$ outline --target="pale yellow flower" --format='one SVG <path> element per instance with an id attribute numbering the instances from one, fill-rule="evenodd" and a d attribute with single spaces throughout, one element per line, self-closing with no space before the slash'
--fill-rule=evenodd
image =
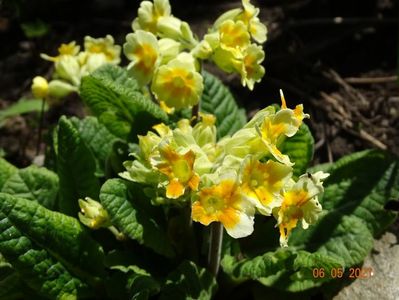
<path id="1" fill-rule="evenodd" d="M 264 43 L 266 40 L 267 29 L 265 25 L 261 23 L 258 17 L 259 13 L 259 9 L 252 5 L 249 0 L 242 0 L 243 12 L 236 17 L 236 19 L 241 20 L 246 24 L 249 32 L 250 32 L 251 36 L 256 42 L 260 43 Z"/>
<path id="2" fill-rule="evenodd" d="M 241 188 L 243 196 L 255 204 L 255 205 L 262 214 L 269 215 L 272 213 L 272 209 L 281 205 L 282 199 L 280 192 L 292 175 L 292 168 L 281 163 L 270 160 L 265 163 L 262 163 L 253 157 L 246 160 L 242 168 L 241 181 Z"/>
<path id="3" fill-rule="evenodd" d="M 254 209 L 252 205 L 241 196 L 240 190 L 233 177 L 226 176 L 226 178 L 221 179 L 218 184 L 208 187 L 203 188 L 199 191 L 196 199 L 192 205 L 192 219 L 206 226 L 213 222 L 221 222 L 229 235 L 235 238 L 241 238 L 249 235 L 253 232 L 254 214 Z"/>
<path id="4" fill-rule="evenodd" d="M 77 46 L 75 41 L 73 41 L 67 44 L 61 44 L 59 48 L 58 49 L 58 55 L 53 57 L 43 53 L 40 55 L 43 59 L 54 62 L 58 61 L 62 56 L 70 55 L 71 56 L 75 56 L 79 53 L 80 47 L 78 44 Z"/>
<path id="5" fill-rule="evenodd" d="M 151 89 L 158 101 L 164 101 L 167 106 L 179 109 L 195 105 L 199 102 L 203 89 L 203 77 L 196 71 L 194 58 L 189 53 L 181 53 L 180 55 L 168 63 L 159 67 L 153 78 Z"/>
<path id="6" fill-rule="evenodd" d="M 296 134 L 304 118 L 309 117 L 309 115 L 303 113 L 303 106 L 299 105 L 293 110 L 287 108 L 284 96 L 281 90 L 280 91 L 282 103 L 282 109 L 273 115 L 266 116 L 263 121 L 260 127 L 259 132 L 263 142 L 266 147 L 273 156 L 279 161 L 287 165 L 292 165 L 288 156 L 281 153 L 277 146 L 281 138 L 287 137 L 291 137 Z"/>
<path id="7" fill-rule="evenodd" d="M 314 174 L 303 174 L 296 183 L 292 182 L 290 186 L 285 189 L 282 195 L 283 199 L 281 206 L 272 212 L 277 220 L 277 225 L 280 231 L 280 244 L 283 246 L 287 246 L 288 238 L 291 232 L 297 225 L 298 221 L 302 220 L 302 225 L 304 229 L 308 228 L 309 224 L 314 224 L 317 220 L 322 208 L 318 200 L 318 195 L 323 192 L 322 181 L 330 175 L 320 171 Z"/>
<path id="8" fill-rule="evenodd" d="M 161 143 L 158 147 L 160 156 L 159 159 L 152 159 L 152 166 L 168 177 L 168 183 L 166 189 L 166 198 L 175 199 L 183 195 L 187 187 L 194 191 L 198 188 L 200 177 L 194 172 L 193 168 L 195 157 L 194 152 L 190 150 L 183 154 L 177 153 L 171 146 L 166 143 Z"/>
<path id="9" fill-rule="evenodd" d="M 235 22 L 231 20 L 227 20 L 221 24 L 218 30 L 220 35 L 220 43 L 221 47 L 229 49 L 233 49 L 242 50 L 250 44 L 250 37 L 244 23 L 240 21 Z"/>
<path id="10" fill-rule="evenodd" d="M 256 82 L 260 82 L 265 72 L 264 68 L 261 64 L 264 59 L 265 53 L 264 55 L 263 49 L 259 46 L 252 44 L 246 48 L 245 53 L 243 56 L 241 70 L 240 68 L 241 79 L 243 86 L 248 86 L 249 90 L 253 90 L 254 84 Z"/>
<path id="11" fill-rule="evenodd" d="M 107 62 L 113 64 L 120 64 L 120 56 L 121 48 L 119 45 L 115 45 L 113 37 L 111 35 L 107 35 L 103 38 L 93 38 L 87 35 L 84 39 L 84 47 L 86 52 L 90 54 L 103 54 L 105 57 Z"/>
<path id="12" fill-rule="evenodd" d="M 148 84 L 151 80 L 153 76 L 154 72 L 160 61 L 160 56 L 158 42 L 156 38 L 152 33 L 141 30 L 137 30 L 135 33 L 131 33 L 126 36 L 126 41 L 127 41 L 124 45 L 124 53 L 128 59 L 132 60 L 128 67 L 128 70 L 141 85 Z"/>
<path id="13" fill-rule="evenodd" d="M 163 17 L 167 17 L 171 15 L 171 8 L 170 4 L 168 0 L 154 0 L 154 3 L 147 1 L 142 1 L 138 10 L 138 17 L 133 21 L 132 26 L 133 30 L 143 30 L 151 32 L 156 35 L 157 31 L 157 27 L 159 18 Z"/>

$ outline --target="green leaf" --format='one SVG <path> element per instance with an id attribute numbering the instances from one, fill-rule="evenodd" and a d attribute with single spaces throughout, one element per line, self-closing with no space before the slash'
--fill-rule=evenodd
<path id="1" fill-rule="evenodd" d="M 209 73 L 204 71 L 203 73 L 204 81 L 204 89 L 201 101 L 200 109 L 202 112 L 212 114 L 216 116 L 216 124 L 218 131 L 218 139 L 226 135 L 231 135 L 244 126 L 247 121 L 244 109 L 240 109 L 237 105 L 232 94 L 226 86 L 217 78 Z"/>
<path id="2" fill-rule="evenodd" d="M 113 272 L 110 276 L 105 283 L 107 290 L 108 294 L 114 299 L 149 299 L 149 297 L 159 293 L 160 289 L 160 285 L 153 277 L 143 270 L 135 266 L 131 266 L 127 267 L 117 266 L 119 267 L 112 267 Z"/>
<path id="3" fill-rule="evenodd" d="M 8 194 L 0 193 L 0 210 L 7 218 L 8 222 L 25 236 L 44 249 L 48 250 L 50 254 L 59 261 L 75 274 L 87 278 L 94 281 L 93 277 L 102 275 L 103 269 L 103 254 L 101 246 L 91 238 L 88 232 L 76 219 L 57 212 L 50 211 L 36 202 L 12 196 Z M 0 249 L 1 253 L 8 259 L 7 254 Z"/>
<path id="4" fill-rule="evenodd" d="M 96 162 L 96 170 L 97 176 L 104 176 L 105 170 L 106 162 L 113 150 L 113 146 L 115 142 L 119 140 L 117 137 L 110 133 L 104 125 L 98 122 L 97 118 L 93 117 L 86 117 L 85 119 L 81 120 L 73 116 L 70 120 L 75 127 L 78 131 L 81 138 L 90 150 Z"/>
<path id="5" fill-rule="evenodd" d="M 192 261 L 184 261 L 179 267 L 168 276 L 160 296 L 160 300 L 175 299 L 195 299 L 202 300 L 211 299 L 217 288 L 217 283 L 215 278 L 206 270 L 197 266 Z"/>
<path id="6" fill-rule="evenodd" d="M 149 206 L 149 199 L 140 199 L 138 191 L 132 193 L 125 182 L 120 179 L 112 179 L 105 182 L 101 189 L 100 196 L 101 203 L 108 212 L 111 218 L 111 222 L 115 225 L 126 235 L 140 243 L 152 249 L 158 253 L 170 257 L 174 255 L 172 247 L 162 227 L 159 223 L 156 213 L 152 213 L 158 208 Z M 147 205 L 144 201 L 148 201 Z"/>
<path id="7" fill-rule="evenodd" d="M 90 75 L 83 78 L 80 89 L 80 94 L 83 100 L 89 107 L 94 114 L 98 117 L 99 121 L 105 125 L 111 133 L 123 139 L 136 138 L 136 134 L 144 134 L 155 124 L 161 122 L 166 122 L 168 118 L 166 114 L 158 105 L 154 103 L 140 92 L 137 82 L 129 76 L 126 70 L 117 66 L 107 65 L 98 69 Z"/>
<path id="8" fill-rule="evenodd" d="M 75 277 L 59 262 L 50 255 L 48 251 L 40 247 L 33 242 L 19 230 L 12 223 L 7 216 L 0 211 L 0 250 L 7 259 L 18 272 L 21 277 L 31 288 L 44 297 L 51 299 L 77 299 L 77 295 L 87 289 L 87 286 L 79 279 Z M 8 196 L 3 196 L 6 194 L 0 194 L 3 201 Z"/>
<path id="9" fill-rule="evenodd" d="M 19 170 L 18 169 L 4 159 L 0 157 L 0 192 L 4 184 L 8 179 L 10 177 L 15 173 Z"/>
<path id="10" fill-rule="evenodd" d="M 127 287 L 129 294 L 130 299 L 136 299 L 134 300 L 145 299 L 149 299 L 149 297 L 156 295 L 160 290 L 160 286 L 158 282 L 150 276 L 136 273 L 132 273 L 128 278 Z"/>
<path id="11" fill-rule="evenodd" d="M 342 260 L 333 258 L 327 255 L 324 255 L 320 253 L 311 253 L 304 251 L 298 251 L 291 265 L 268 277 L 258 278 L 258 281 L 264 285 L 269 286 L 277 287 L 286 291 L 293 292 L 297 292 L 304 291 L 308 289 L 320 286 L 324 283 L 331 280 L 331 273 L 334 268 L 335 272 L 339 268 L 343 269 L 343 264 Z M 316 269 L 321 269 L 324 273 L 324 278 L 323 276 L 316 278 L 312 272 Z"/>
<path id="12" fill-rule="evenodd" d="M 265 277 L 276 274 L 281 270 L 286 269 L 288 265 L 287 261 L 294 258 L 295 254 L 292 250 L 288 249 L 279 249 L 274 252 L 268 252 L 260 256 L 250 259 L 245 259 L 237 261 L 235 257 L 230 255 L 225 255 L 221 263 L 224 271 L 228 274 L 235 280 L 240 282 L 245 280 L 250 279 L 256 280 L 260 278 Z"/>
<path id="13" fill-rule="evenodd" d="M 19 170 L 6 181 L 0 192 L 11 194 L 17 197 L 23 198 L 35 201 L 48 208 L 53 209 L 56 203 L 59 188 L 58 177 L 56 174 L 49 170 L 32 165 L 24 169 Z"/>
<path id="14" fill-rule="evenodd" d="M 27 38 L 36 38 L 41 37 L 47 34 L 50 30 L 50 26 L 46 23 L 39 19 L 36 20 L 31 22 L 29 22 L 21 23 L 21 27 L 23 31 Z"/>
<path id="15" fill-rule="evenodd" d="M 84 142 L 78 131 L 70 120 L 63 116 L 59 121 L 56 144 L 57 162 L 57 172 L 59 177 L 60 191 L 60 196 L 59 207 L 60 211 L 72 216 L 77 216 L 79 209 L 78 200 L 87 196 L 98 200 L 99 191 L 100 187 L 99 182 L 95 175 L 96 169 L 96 163 L 89 149 Z"/>
<path id="16" fill-rule="evenodd" d="M 238 261 L 232 256 L 228 255 L 223 258 L 222 265 L 224 271 L 228 274 L 237 282 L 242 282 L 249 279 L 258 281 L 264 285 L 278 287 L 284 290 L 294 292 L 300 291 L 319 286 L 326 281 L 331 279 L 330 275 L 333 268 L 340 268 L 343 264 L 342 260 L 332 258 L 326 255 L 318 253 L 310 253 L 306 251 L 298 251 L 294 249 L 287 248 L 279 249 L 274 252 L 268 252 L 263 255 Z M 316 268 L 323 268 L 326 278 L 319 278 L 315 279 L 312 271 Z"/>
<path id="17" fill-rule="evenodd" d="M 22 114 L 24 114 L 34 112 L 41 112 L 43 103 L 41 99 L 20 99 L 18 102 L 2 110 L 0 110 L 0 127 L 2 127 L 7 118 L 18 116 Z M 44 110 L 46 111 L 48 110 L 48 106 L 45 102 Z"/>
<path id="18" fill-rule="evenodd" d="M 304 173 L 308 167 L 310 162 L 313 158 L 314 146 L 314 140 L 312 135 L 307 125 L 302 123 L 297 133 L 292 137 L 285 139 L 280 148 L 282 153 L 286 154 L 290 157 L 291 161 L 295 163 L 293 167 L 293 172 L 294 176 L 298 177 Z"/>

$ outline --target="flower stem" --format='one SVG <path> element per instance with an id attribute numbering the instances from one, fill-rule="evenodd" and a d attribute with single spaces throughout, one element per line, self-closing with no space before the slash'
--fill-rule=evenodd
<path id="1" fill-rule="evenodd" d="M 42 141 L 42 134 L 44 119 L 44 112 L 45 104 L 45 100 L 43 97 L 42 102 L 41 109 L 40 111 L 39 122 L 38 137 L 36 147 L 36 156 L 39 155 Z"/>
<path id="2" fill-rule="evenodd" d="M 193 126 L 198 122 L 199 118 L 199 104 L 197 104 L 192 107 L 192 116 L 191 125 Z"/>
<path id="3" fill-rule="evenodd" d="M 208 257 L 208 270 L 216 277 L 218 273 L 220 265 L 221 251 L 222 242 L 223 236 L 223 225 L 219 222 L 212 222 L 210 228 L 210 243 Z"/>

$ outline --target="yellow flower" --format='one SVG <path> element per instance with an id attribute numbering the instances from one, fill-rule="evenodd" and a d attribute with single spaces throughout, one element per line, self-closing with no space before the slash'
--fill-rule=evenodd
<path id="1" fill-rule="evenodd" d="M 246 24 L 251 35 L 254 40 L 259 43 L 264 43 L 266 40 L 267 29 L 265 25 L 261 23 L 258 17 L 259 12 L 259 8 L 257 8 L 251 4 L 249 0 L 242 0 L 243 12 L 237 16 L 237 19 L 242 21 Z"/>
<path id="2" fill-rule="evenodd" d="M 107 62 L 113 64 L 120 64 L 120 57 L 121 47 L 118 45 L 114 45 L 114 38 L 110 35 L 108 35 L 104 38 L 93 38 L 87 35 L 84 39 L 84 45 L 85 51 L 91 54 L 103 54 Z"/>
<path id="3" fill-rule="evenodd" d="M 67 44 L 61 44 L 61 45 L 58 49 L 58 56 L 55 56 L 53 57 L 43 53 L 40 55 L 43 59 L 54 62 L 58 61 L 61 57 L 66 55 L 75 56 L 79 53 L 80 47 L 78 44 L 77 46 L 75 41 L 73 41 Z"/>
<path id="4" fill-rule="evenodd" d="M 138 10 L 138 17 L 133 21 L 132 26 L 133 30 L 143 30 L 148 31 L 156 35 L 157 30 L 157 26 L 159 18 L 164 17 L 170 16 L 171 12 L 171 7 L 168 0 L 154 0 L 154 3 L 147 1 L 142 1 Z"/>
<path id="5" fill-rule="evenodd" d="M 192 205 L 192 219 L 206 226 L 213 222 L 221 222 L 225 228 L 228 234 L 234 238 L 241 238 L 249 235 L 253 232 L 254 214 L 253 206 L 242 197 L 239 189 L 234 178 L 223 178 L 218 184 L 208 187 L 206 187 L 199 191 L 197 198 Z"/>
<path id="6" fill-rule="evenodd" d="M 184 194 L 186 187 L 190 187 L 191 190 L 195 191 L 198 187 L 200 178 L 193 170 L 194 160 L 195 162 L 195 156 L 194 152 L 190 150 L 184 154 L 179 154 L 166 143 L 161 143 L 158 147 L 160 155 L 160 161 L 153 159 L 152 163 L 155 168 L 168 177 L 168 184 L 166 190 L 166 197 L 172 199 L 176 199 Z"/>
<path id="7" fill-rule="evenodd" d="M 323 192 L 322 181 L 330 175 L 320 171 L 314 174 L 303 174 L 296 183 L 292 183 L 282 194 L 283 200 L 280 208 L 276 208 L 273 212 L 273 214 L 277 220 L 277 226 L 279 227 L 280 235 L 280 244 L 283 246 L 287 246 L 288 238 L 292 230 L 296 227 L 299 220 L 302 220 L 302 225 L 304 229 L 308 229 L 309 224 L 314 224 L 317 220 L 322 208 L 318 200 L 318 195 Z"/>
<path id="8" fill-rule="evenodd" d="M 248 159 L 243 165 L 241 179 L 241 188 L 244 197 L 253 202 L 261 213 L 265 215 L 270 215 L 273 208 L 280 206 L 282 199 L 280 193 L 282 189 L 292 175 L 292 168 L 280 163 L 269 160 L 267 163 L 260 163 L 257 159 Z"/>
<path id="9" fill-rule="evenodd" d="M 284 96 L 280 89 L 280 93 L 282 102 L 282 109 L 273 115 L 266 116 L 263 121 L 261 125 L 259 130 L 262 140 L 264 144 L 268 150 L 278 161 L 283 163 L 287 165 L 292 165 L 288 156 L 281 153 L 277 146 L 281 138 L 286 137 L 290 137 L 294 135 L 298 130 L 302 122 L 305 117 L 309 117 L 309 115 L 303 113 L 303 106 L 299 105 L 293 110 L 287 108 Z"/>
<path id="10" fill-rule="evenodd" d="M 254 44 L 252 44 L 246 48 L 246 50 L 242 60 L 242 66 L 240 72 L 242 80 L 242 86 L 248 86 L 249 90 L 253 90 L 254 84 L 255 82 L 259 82 L 262 78 L 265 72 L 264 68 L 260 65 L 264 59 L 264 53 L 262 48 Z"/>
<path id="11" fill-rule="evenodd" d="M 126 41 L 127 41 L 124 45 L 124 53 L 128 59 L 132 60 L 128 67 L 129 72 L 133 75 L 138 82 L 142 85 L 148 84 L 151 80 L 153 76 L 155 69 L 159 63 L 160 58 L 159 49 L 158 43 L 156 37 L 152 33 L 140 30 L 137 30 L 135 33 L 131 33 L 126 36 Z"/>
<path id="12" fill-rule="evenodd" d="M 267 30 L 266 26 L 262 23 L 258 17 L 260 9 L 251 4 L 249 0 L 242 0 L 242 8 L 238 8 L 230 10 L 223 14 L 216 20 L 214 24 L 214 28 L 218 28 L 223 22 L 227 20 L 240 21 L 244 23 L 248 31 L 253 39 L 258 43 L 264 43 L 266 40 Z"/>
<path id="13" fill-rule="evenodd" d="M 159 67 L 153 78 L 151 89 L 158 101 L 164 101 L 167 106 L 179 109 L 195 105 L 199 102 L 203 89 L 203 77 L 196 71 L 194 58 L 189 53 L 181 53 L 179 56 L 172 60 L 167 64 Z"/>
<path id="14" fill-rule="evenodd" d="M 40 99 L 46 98 L 49 93 L 49 86 L 48 82 L 45 78 L 40 76 L 37 76 L 33 78 L 31 89 L 33 94 L 35 98 L 42 98 Z"/>
<path id="15" fill-rule="evenodd" d="M 221 47 L 231 49 L 237 49 L 241 50 L 248 46 L 250 42 L 250 37 L 244 23 L 240 21 L 235 22 L 231 20 L 227 20 L 221 24 L 219 28 L 220 40 Z"/>

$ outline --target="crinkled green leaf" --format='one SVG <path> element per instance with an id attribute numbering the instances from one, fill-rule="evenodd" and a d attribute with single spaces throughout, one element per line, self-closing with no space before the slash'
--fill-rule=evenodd
<path id="1" fill-rule="evenodd" d="M 238 282 L 241 282 L 249 279 L 258 281 L 264 285 L 278 287 L 287 291 L 296 292 L 319 286 L 326 281 L 332 279 L 328 276 L 333 268 L 339 268 L 343 266 L 342 260 L 332 258 L 326 255 L 318 253 L 310 253 L 306 251 L 299 251 L 292 249 L 279 249 L 274 252 L 268 252 L 263 255 L 238 261 L 232 256 L 228 255 L 224 257 L 222 264 L 224 271 L 230 275 L 234 279 Z M 327 276 L 324 278 L 319 278 L 315 279 L 313 275 L 313 269 L 322 267 Z"/>
<path id="2" fill-rule="evenodd" d="M 0 192 L 4 184 L 8 179 L 10 177 L 19 170 L 14 166 L 8 162 L 4 159 L 0 157 Z"/>
<path id="3" fill-rule="evenodd" d="M 297 133 L 292 137 L 285 139 L 280 148 L 281 152 L 288 155 L 291 161 L 295 163 L 293 167 L 293 172 L 294 176 L 298 177 L 306 171 L 313 156 L 314 148 L 314 140 L 312 135 L 307 125 L 302 123 Z"/>
<path id="4" fill-rule="evenodd" d="M 75 277 L 58 261 L 47 251 L 36 244 L 19 230 L 1 210 L 0 213 L 0 250 L 7 259 L 18 272 L 22 279 L 34 290 L 40 295 L 49 299 L 77 299 L 80 293 L 87 293 L 87 285 L 79 279 Z M 0 193 L 2 202 L 11 197 Z M 27 202 L 34 204 L 31 200 Z"/>
<path id="5" fill-rule="evenodd" d="M 195 299 L 202 300 L 211 299 L 217 288 L 217 283 L 215 277 L 210 274 L 207 270 L 199 267 L 194 263 L 190 261 L 184 261 L 180 266 L 167 277 L 165 284 L 161 291 L 160 300 L 177 299 Z"/>
<path id="6" fill-rule="evenodd" d="M 136 273 L 131 273 L 128 278 L 127 287 L 129 294 L 130 299 L 140 300 L 148 299 L 152 296 L 157 294 L 160 290 L 160 285 L 155 279 L 150 276 Z"/>
<path id="7" fill-rule="evenodd" d="M 78 199 L 86 197 L 90 197 L 94 199 L 98 199 L 100 185 L 98 180 L 95 175 L 96 169 L 96 162 L 87 146 L 72 122 L 65 117 L 61 117 L 58 124 L 57 139 L 56 143 L 57 147 L 56 151 L 57 155 L 57 171 L 59 178 L 60 189 L 59 200 L 59 210 L 64 213 L 76 217 L 79 211 Z"/>
<path id="8" fill-rule="evenodd" d="M 55 173 L 45 168 L 40 168 L 34 165 L 32 165 L 24 169 L 19 170 L 6 181 L 1 191 L 18 197 L 36 201 L 42 205 L 50 209 L 53 209 L 56 203 L 59 188 L 58 177 Z"/>
<path id="9" fill-rule="evenodd" d="M 108 212 L 111 218 L 111 222 L 119 228 L 126 235 L 140 243 L 152 249 L 158 253 L 167 256 L 173 256 L 173 250 L 165 232 L 160 224 L 158 224 L 158 219 L 152 213 L 156 208 L 145 204 L 136 193 L 131 193 L 126 183 L 120 179 L 112 179 L 105 182 L 101 189 L 100 198 L 101 203 Z M 149 199 L 145 199 L 149 203 Z"/>
<path id="10" fill-rule="evenodd" d="M 118 66 L 106 65 L 98 69 L 90 75 L 83 78 L 80 89 L 80 94 L 83 100 L 99 120 L 102 123 L 107 127 L 110 132 L 119 137 L 125 139 L 129 137 L 134 138 L 138 134 L 145 134 L 154 124 L 167 121 L 167 115 L 158 105 L 152 102 L 150 98 L 145 96 L 140 92 L 136 81 L 128 75 L 127 71 Z"/>
<path id="11" fill-rule="evenodd" d="M 69 119 L 78 131 L 81 138 L 90 150 L 96 162 L 96 172 L 98 176 L 104 176 L 105 170 L 106 162 L 112 152 L 114 143 L 119 140 L 117 137 L 110 133 L 106 127 L 102 124 L 98 122 L 97 118 L 89 116 L 82 120 L 75 117 Z"/>
<path id="12" fill-rule="evenodd" d="M 224 271 L 228 274 L 234 279 L 240 282 L 249 279 L 257 280 L 257 279 L 268 276 L 273 275 L 284 269 L 289 265 L 288 260 L 293 260 L 295 255 L 294 251 L 287 249 L 280 249 L 274 252 L 268 252 L 260 256 L 253 258 L 244 259 L 239 261 L 233 256 L 229 255 L 225 255 L 221 263 Z"/>
<path id="13" fill-rule="evenodd" d="M 286 268 L 279 271 L 276 274 L 265 277 L 258 278 L 259 282 L 266 286 L 272 286 L 281 290 L 292 292 L 299 292 L 320 286 L 324 283 L 331 280 L 331 273 L 334 268 L 335 272 L 339 268 L 344 270 L 342 260 L 318 253 L 311 253 L 304 251 L 299 251 L 296 256 L 291 265 L 287 266 Z M 312 272 L 316 269 L 322 269 L 324 273 L 324 277 L 315 278 Z"/>
<path id="14" fill-rule="evenodd" d="M 226 135 L 230 135 L 243 127 L 247 121 L 244 109 L 240 109 L 237 105 L 233 96 L 229 90 L 219 79 L 207 72 L 203 72 L 204 82 L 204 89 L 201 101 L 200 108 L 202 112 L 213 114 L 216 116 L 217 136 L 220 138 Z"/>
<path id="15" fill-rule="evenodd" d="M 12 196 L 4 193 L 0 193 L 0 211 L 6 216 L 9 223 L 33 242 L 44 249 L 48 250 L 52 255 L 61 262 L 74 273 L 91 279 L 97 276 L 101 276 L 103 271 L 103 254 L 101 246 L 91 238 L 87 230 L 80 224 L 78 220 L 60 213 L 51 211 L 45 208 L 36 202 Z M 7 254 L 0 249 L 1 253 L 8 259 Z"/>

